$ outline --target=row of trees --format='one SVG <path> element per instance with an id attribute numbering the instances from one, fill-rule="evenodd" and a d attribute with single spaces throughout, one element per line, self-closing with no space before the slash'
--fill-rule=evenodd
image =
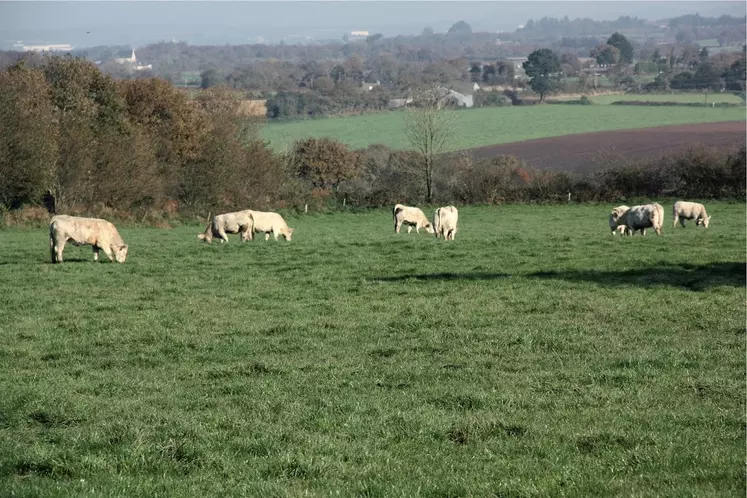
<path id="1" fill-rule="evenodd" d="M 472 85 L 524 87 L 526 83 L 515 63 L 495 55 L 507 53 L 495 34 L 475 33 L 464 22 L 454 24 L 447 34 L 424 33 L 420 36 L 388 38 L 373 36 L 366 40 L 334 45 L 302 46 L 280 45 L 250 45 L 231 47 L 195 47 L 177 43 L 162 43 L 138 49 L 138 57 L 153 64 L 157 74 L 177 84 L 184 82 L 181 74 L 190 69 L 201 68 L 190 76 L 200 82 L 203 89 L 225 85 L 246 91 L 256 98 L 268 99 L 268 117 L 281 119 L 386 110 L 390 100 L 405 98 L 415 88 L 439 84 L 466 93 L 472 92 Z M 737 91 L 744 87 L 744 73 L 739 71 L 743 55 L 720 53 L 712 56 L 690 45 L 673 46 L 665 50 L 651 42 L 636 45 L 619 31 L 606 39 L 596 37 L 566 38 L 538 50 L 533 43 L 533 59 L 528 65 L 533 88 L 543 98 L 548 93 L 562 90 L 562 77 L 574 77 L 574 83 L 566 85 L 566 91 L 585 91 L 595 87 L 597 80 L 584 71 L 579 55 L 595 57 L 596 63 L 613 67 L 608 73 L 612 82 L 621 90 L 635 89 L 634 74 L 649 73 L 661 75 L 649 90 L 689 89 L 698 90 L 715 87 L 713 81 L 705 81 L 700 76 L 717 73 L 726 89 Z M 20 56 L 29 67 L 42 67 L 45 58 L 37 54 L 0 53 L 0 67 L 10 64 Z M 127 75 L 125 65 L 105 63 L 99 67 L 119 79 L 153 76 L 147 70 Z M 89 58 L 114 54 L 110 47 L 87 48 Z M 400 43 L 410 47 L 419 47 L 415 60 L 398 49 Z M 696 76 L 697 66 L 707 59 L 713 71 L 702 71 Z M 443 46 L 459 47 L 460 52 L 451 59 Z M 694 77 L 689 79 L 687 74 L 675 79 L 676 73 L 690 71 Z M 524 45 L 518 53 L 530 53 L 529 45 Z M 366 47 L 362 51 L 344 49 L 349 46 Z M 484 53 L 474 48 L 481 44 L 489 51 Z M 639 60 L 634 68 L 629 65 L 633 59 Z"/>
<path id="2" fill-rule="evenodd" d="M 186 93 L 159 79 L 116 81 L 90 63 L 69 57 L 52 57 L 37 69 L 18 64 L 0 73 L 0 204 L 12 208 L 38 201 L 44 193 L 53 196 L 61 209 L 102 205 L 128 210 L 160 209 L 166 200 L 176 200 L 186 207 L 221 206 L 249 203 L 262 205 L 275 196 L 280 186 L 275 175 L 283 173 L 284 164 L 258 137 L 256 125 L 240 114 L 235 96 L 229 91 L 218 89 L 202 93 L 196 100 L 189 100 Z"/>
<path id="3" fill-rule="evenodd" d="M 570 190 L 576 199 L 612 200 L 621 196 L 652 192 L 705 197 L 735 197 L 744 196 L 745 152 L 693 151 L 653 165 L 619 165 L 590 177 L 578 178 L 564 172 L 535 171 L 516 158 L 502 157 L 480 162 L 467 155 L 444 155 L 459 114 L 443 107 L 443 96 L 436 90 L 427 90 L 418 100 L 420 104 L 407 112 L 406 131 L 412 150 L 394 152 L 381 145 L 354 152 L 338 141 L 327 138 L 310 138 L 296 142 L 290 151 L 279 155 L 258 138 L 257 125 L 240 114 L 235 95 L 227 88 L 210 89 L 191 101 L 185 92 L 160 79 L 116 81 L 85 61 L 54 57 L 38 69 L 17 65 L 0 74 L 0 204 L 9 209 L 41 204 L 45 197 L 54 198 L 59 212 L 97 214 L 115 211 L 120 216 L 155 216 L 177 205 L 183 214 L 225 211 L 250 206 L 258 209 L 309 206 L 313 209 L 346 199 L 349 204 L 361 206 L 387 205 L 396 202 L 429 202 L 490 203 L 514 201 L 561 201 Z M 656 175 L 646 175 L 653 166 Z"/>

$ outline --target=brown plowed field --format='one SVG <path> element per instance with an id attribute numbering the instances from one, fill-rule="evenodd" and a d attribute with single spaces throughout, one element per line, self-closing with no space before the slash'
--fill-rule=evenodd
<path id="1" fill-rule="evenodd" d="M 640 129 L 597 132 L 531 140 L 469 149 L 465 151 L 477 157 L 487 158 L 499 155 L 509 155 L 519 157 L 535 167 L 546 169 L 557 169 L 571 171 L 586 171 L 594 167 L 594 158 L 599 158 L 600 154 L 610 153 L 631 158 L 650 158 L 699 144 L 731 149 L 746 144 L 747 123 L 746 121 L 685 125 L 680 125 Z"/>

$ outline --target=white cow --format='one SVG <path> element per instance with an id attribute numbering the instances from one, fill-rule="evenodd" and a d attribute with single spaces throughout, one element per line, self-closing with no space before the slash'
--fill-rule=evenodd
<path id="1" fill-rule="evenodd" d="M 446 206 L 437 209 L 434 215 L 433 227 L 434 227 L 436 238 L 443 236 L 445 240 L 453 240 L 457 231 L 458 213 L 457 208 L 453 206 Z"/>
<path id="2" fill-rule="evenodd" d="M 626 230 L 625 224 L 621 222 L 621 218 L 630 208 L 624 204 L 613 209 L 609 217 L 609 225 L 613 236 L 618 231 L 622 234 L 624 234 Z"/>
<path id="3" fill-rule="evenodd" d="M 399 233 L 402 225 L 404 224 L 408 226 L 408 233 L 410 233 L 413 226 L 416 228 L 416 233 L 419 233 L 419 228 L 424 228 L 429 233 L 433 235 L 434 231 L 433 227 L 421 209 L 414 207 L 405 206 L 401 204 L 396 204 L 393 209 L 393 213 L 395 233 Z"/>
<path id="4" fill-rule="evenodd" d="M 103 219 L 78 217 L 66 215 L 57 215 L 52 218 L 49 225 L 50 247 L 51 258 L 53 263 L 63 263 L 63 251 L 66 244 L 70 240 L 75 246 L 92 245 L 94 261 L 98 261 L 99 251 L 103 250 L 111 262 L 115 260 L 120 263 L 125 263 L 128 251 L 128 247 L 124 242 L 113 224 Z"/>
<path id="5" fill-rule="evenodd" d="M 682 227 L 685 227 L 685 220 L 696 219 L 696 226 L 702 225 L 706 228 L 708 228 L 711 216 L 708 216 L 705 208 L 703 204 L 693 202 L 681 201 L 676 201 L 673 207 L 673 227 L 676 227 L 678 220 Z"/>
<path id="6" fill-rule="evenodd" d="M 294 228 L 289 228 L 287 224 L 280 214 L 271 212 L 250 211 L 253 219 L 253 226 L 252 231 L 255 233 L 265 233 L 265 240 L 269 240 L 270 233 L 274 234 L 274 239 L 277 240 L 279 235 L 283 235 L 286 241 L 290 242 Z M 253 239 L 253 237 L 250 232 L 250 239 Z"/>
<path id="7" fill-rule="evenodd" d="M 664 211 L 662 206 L 658 202 L 645 205 L 639 205 L 631 207 L 621 218 L 622 224 L 627 225 L 627 234 L 634 235 L 636 231 L 640 230 L 641 234 L 645 236 L 647 228 L 653 228 L 658 235 L 661 235 Z"/>
<path id="8" fill-rule="evenodd" d="M 198 235 L 198 238 L 208 243 L 212 242 L 213 237 L 218 238 L 221 243 L 228 242 L 227 233 L 239 233 L 242 241 L 251 240 L 251 230 L 253 222 L 250 209 L 242 211 L 216 215 L 209 219 L 208 224 L 204 232 Z"/>

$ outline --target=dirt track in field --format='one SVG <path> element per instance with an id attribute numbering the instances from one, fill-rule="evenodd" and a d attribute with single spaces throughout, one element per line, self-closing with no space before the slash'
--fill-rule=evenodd
<path id="1" fill-rule="evenodd" d="M 661 127 L 588 133 L 530 140 L 499 145 L 478 147 L 464 151 L 480 158 L 488 158 L 500 155 L 509 155 L 519 157 L 531 165 L 544 169 L 557 169 L 571 171 L 588 171 L 594 167 L 594 160 L 605 154 L 613 154 L 631 158 L 655 158 L 663 154 L 685 149 L 698 144 L 720 147 L 730 150 L 746 144 L 747 122 L 739 121 Z"/>

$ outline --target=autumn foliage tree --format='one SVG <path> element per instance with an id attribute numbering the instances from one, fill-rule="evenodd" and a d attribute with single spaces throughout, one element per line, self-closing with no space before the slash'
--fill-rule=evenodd
<path id="1" fill-rule="evenodd" d="M 166 200 L 175 201 L 192 210 L 267 206 L 276 196 L 288 175 L 280 158 L 260 139 L 255 121 L 242 113 L 241 97 L 226 88 L 212 88 L 193 99 L 166 81 L 154 78 L 118 82 L 87 61 L 69 57 L 46 57 L 34 68 L 19 64 L 0 72 L 0 204 L 12 208 L 27 204 L 41 204 L 43 196 L 53 197 L 58 212 L 93 211 L 105 208 L 125 211 L 159 209 Z"/>
<path id="2" fill-rule="evenodd" d="M 295 142 L 292 153 L 292 158 L 294 169 L 299 177 L 307 181 L 316 188 L 327 190 L 337 191 L 341 182 L 354 178 L 359 174 L 360 170 L 359 160 L 357 154 L 349 150 L 347 146 L 341 142 L 330 138 L 315 138 L 312 137 Z"/>
<path id="3" fill-rule="evenodd" d="M 15 207 L 41 197 L 45 190 L 53 186 L 55 175 L 55 164 L 58 158 L 58 130 L 54 106 L 48 97 L 50 88 L 42 73 L 18 65 L 0 73 L 0 203 L 9 207 Z"/>

